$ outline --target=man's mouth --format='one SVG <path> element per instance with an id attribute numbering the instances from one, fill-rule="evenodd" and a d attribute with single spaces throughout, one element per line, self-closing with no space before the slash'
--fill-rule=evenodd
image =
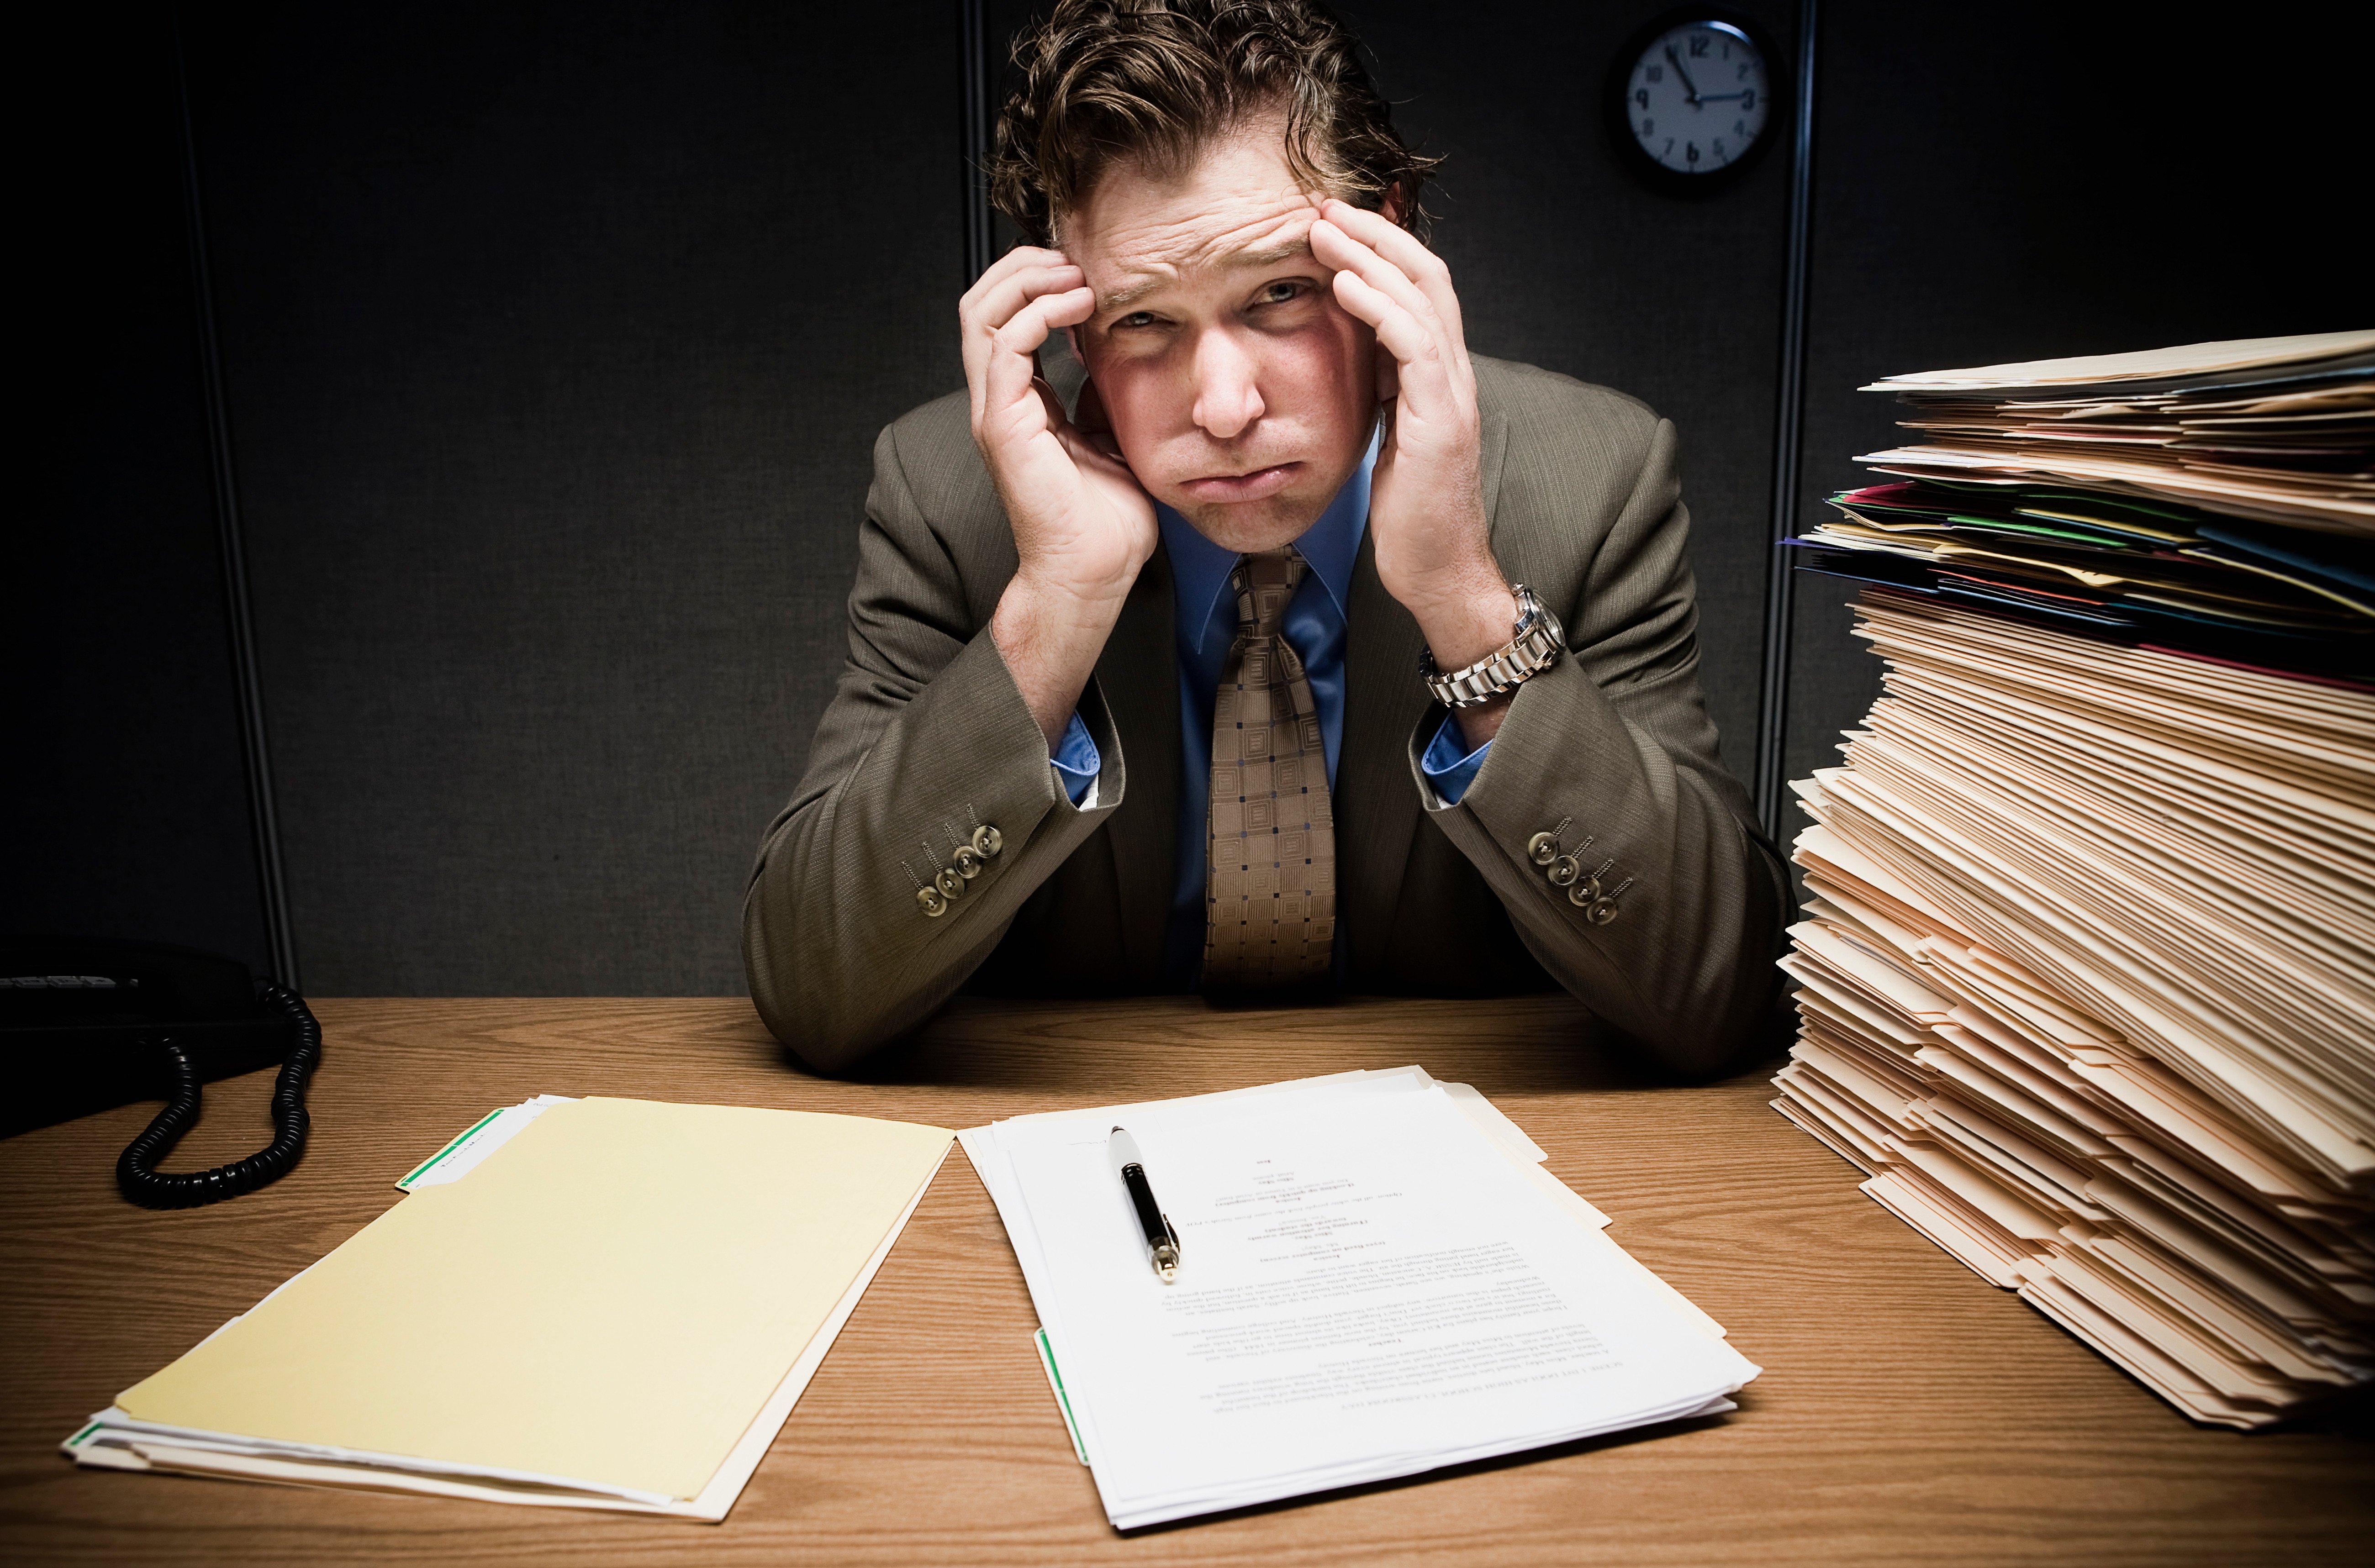
<path id="1" fill-rule="evenodd" d="M 1180 488 L 1195 501 L 1210 503 L 1241 502 L 1266 500 L 1282 491 L 1299 474 L 1304 465 L 1300 461 L 1284 463 L 1234 475 L 1211 475 L 1185 481 Z"/>

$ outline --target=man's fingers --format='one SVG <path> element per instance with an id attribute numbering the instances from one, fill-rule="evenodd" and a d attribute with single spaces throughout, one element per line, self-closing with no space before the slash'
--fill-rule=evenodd
<path id="1" fill-rule="evenodd" d="M 1050 428 L 1060 430 L 1067 421 L 1067 416 L 1059 395 L 1054 387 L 1041 376 L 1035 374 L 1030 386 L 1041 404 Z"/>
<path id="2" fill-rule="evenodd" d="M 1332 197 L 1323 204 L 1321 218 L 1333 224 L 1353 239 L 1376 251 L 1432 293 L 1431 285 L 1437 280 L 1449 283 L 1449 267 L 1407 230 L 1382 216 Z"/>
<path id="3" fill-rule="evenodd" d="M 1093 293 L 1084 286 L 1063 293 L 1042 295 L 1022 307 L 1010 319 L 989 336 L 989 348 L 975 383 L 979 386 L 975 409 L 976 425 L 1030 395 L 1038 373 L 1035 355 L 1054 328 L 1085 319 L 1093 308 Z"/>
<path id="4" fill-rule="evenodd" d="M 1421 290 L 1459 347 L 1460 359 L 1465 362 L 1464 331 L 1457 294 L 1453 288 L 1448 266 L 1405 229 L 1380 215 L 1332 198 L 1323 204 L 1322 218 L 1396 267 Z"/>
<path id="5" fill-rule="evenodd" d="M 961 297 L 961 312 L 969 312 L 976 301 L 1016 273 L 1036 267 L 1070 265 L 1070 259 L 1061 252 L 1043 247 L 1019 246 L 995 260 Z"/>
<path id="6" fill-rule="evenodd" d="M 1357 272 L 1348 269 L 1336 272 L 1333 289 L 1342 308 L 1375 329 L 1379 343 L 1393 356 L 1400 367 L 1398 381 L 1404 391 L 1416 383 L 1424 393 L 1449 392 L 1444 349 L 1438 336 L 1393 297 L 1367 283 Z"/>
<path id="7" fill-rule="evenodd" d="M 1315 257 L 1340 274 L 1351 272 L 1372 289 L 1386 293 L 1414 317 L 1433 324 L 1436 315 L 1432 302 L 1413 280 L 1374 250 L 1347 234 L 1344 230 L 1324 219 L 1313 222 L 1309 240 Z"/>
<path id="8" fill-rule="evenodd" d="M 1013 354 L 1030 356 L 1038 350 L 1056 329 L 1076 324 L 1093 313 L 1094 298 L 1092 289 L 1081 286 L 1064 290 L 1039 295 L 1020 307 L 1009 319 L 988 335 L 995 356 Z"/>
<path id="9" fill-rule="evenodd" d="M 1034 298 L 1081 288 L 1085 280 L 1080 270 L 1057 253 L 1042 251 L 1018 252 L 1000 259 L 964 297 L 961 304 L 961 348 L 976 417 L 980 411 L 981 382 L 992 347 L 992 335 Z"/>
<path id="10" fill-rule="evenodd" d="M 976 329 L 994 332 L 1033 298 L 1081 288 L 1086 280 L 1081 269 L 1068 262 L 1022 266 L 995 278 L 987 274 L 975 292 L 969 293 L 961 311 L 961 319 Z"/>

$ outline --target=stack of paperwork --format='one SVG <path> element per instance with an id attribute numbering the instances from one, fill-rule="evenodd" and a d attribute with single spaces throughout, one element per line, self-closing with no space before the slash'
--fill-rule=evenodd
<path id="1" fill-rule="evenodd" d="M 1856 626 L 1887 665 L 1883 694 L 1833 767 L 1795 786 L 1814 821 L 1795 844 L 1811 896 L 1790 958 L 1802 1028 L 1776 1107 L 1869 1174 L 1862 1189 L 1987 1279 L 2020 1295 L 2197 1421 L 2250 1429 L 2375 1379 L 2375 560 L 2365 539 L 2344 539 L 2375 454 L 2375 335 L 2208 347 L 2125 358 L 2159 379 L 2142 389 L 2101 385 L 2108 361 L 1994 368 L 2029 378 L 2026 391 L 1989 371 L 1937 372 L 1881 384 L 1920 388 L 1918 422 L 1974 453 L 2022 445 L 2024 472 L 2085 479 L 2093 461 L 2030 450 L 2132 439 L 2147 447 L 2112 492 L 1969 491 L 1933 538 L 1985 545 L 1863 593 Z M 2045 580 L 2006 566 L 2129 548 L 2076 535 L 2132 531 L 2123 594 Z M 2254 495 L 2251 524 L 2198 509 L 2237 498 L 2204 489 L 2213 473 Z M 1944 465 L 1907 450 L 1865 458 L 1934 485 Z M 2263 408 L 2215 439 L 2186 410 Z M 2062 528 L 2068 539 L 2009 548 L 2014 526 Z M 2248 560 L 2275 567 L 2247 596 L 2238 585 Z M 2010 429 L 2013 413 L 2087 432 Z M 2180 486 L 2199 503 L 2180 513 L 2164 503 Z M 2243 474 L 2283 459 L 2291 478 Z"/>
<path id="2" fill-rule="evenodd" d="M 2375 332 L 2251 342 L 1894 378 L 1866 389 L 1896 391 L 1911 406 L 1902 422 L 1932 442 L 1858 458 L 1893 478 L 1831 497 L 1840 514 L 1795 542 L 1812 569 L 1979 607 L 2016 612 L 2080 636 L 2143 642 L 2296 672 L 2361 676 L 2375 665 L 2375 581 L 2369 543 L 2375 535 Z"/>
<path id="3" fill-rule="evenodd" d="M 947 1156 L 948 1131 L 902 1123 L 785 1111 L 547 1096 L 490 1116 L 405 1178 L 406 1199 L 170 1366 L 123 1393 L 64 1445 L 81 1465 L 723 1519 Z"/>
<path id="4" fill-rule="evenodd" d="M 2088 493 L 2164 501 L 2213 514 L 2365 537 L 2375 534 L 2375 477 L 2367 462 L 2375 440 L 2375 332 L 2357 331 L 2229 342 L 1891 377 L 1864 389 L 1896 394 L 1911 407 L 1901 424 L 1927 438 L 1927 443 L 1870 454 L 1858 460 L 1888 472 L 1936 478 L 2075 487 Z"/>
<path id="5" fill-rule="evenodd" d="M 1005 1220 L 1042 1324 L 1041 1350 L 1059 1407 L 1115 1527 L 1127 1529 L 1733 1408 L 1728 1397 L 1760 1370 L 1725 1344 L 1721 1328 L 1603 1235 L 1608 1219 L 1542 1170 L 1543 1152 L 1473 1091 L 1407 1069 L 1344 1074 L 1223 1094 L 1017 1118 L 959 1135 Z M 1163 1283 L 1107 1149 L 1114 1126 L 1127 1126 L 1181 1246 L 1176 1282 Z"/>

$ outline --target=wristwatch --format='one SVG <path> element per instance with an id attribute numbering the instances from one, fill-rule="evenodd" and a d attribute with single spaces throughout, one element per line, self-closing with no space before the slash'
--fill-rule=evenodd
<path id="1" fill-rule="evenodd" d="M 1513 689 L 1554 665 L 1565 649 L 1564 630 L 1556 618 L 1525 584 L 1511 584 L 1519 610 L 1510 642 L 1480 660 L 1447 674 L 1437 669 L 1431 649 L 1422 649 L 1419 659 L 1420 677 L 1436 701 L 1454 709 L 1479 706 Z"/>

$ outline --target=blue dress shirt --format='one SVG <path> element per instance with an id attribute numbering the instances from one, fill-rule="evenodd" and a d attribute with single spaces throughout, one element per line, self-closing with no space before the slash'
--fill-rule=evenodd
<path id="1" fill-rule="evenodd" d="M 1157 521 L 1173 570 L 1182 737 L 1176 862 L 1177 871 L 1166 944 L 1165 981 L 1181 990 L 1193 990 L 1198 981 L 1206 926 L 1207 796 L 1215 690 L 1236 633 L 1236 605 L 1225 587 L 1240 556 L 1208 539 L 1175 510 L 1157 503 Z M 1346 610 L 1366 518 L 1378 440 L 1374 437 L 1365 455 L 1321 516 L 1294 543 L 1310 568 L 1286 612 L 1282 631 L 1303 661 L 1320 722 L 1328 778 L 1334 788 L 1344 713 Z M 1447 714 L 1422 758 L 1422 770 L 1446 804 L 1457 804 L 1483 764 L 1490 745 L 1466 749 L 1453 715 Z M 1050 759 L 1068 796 L 1078 806 L 1103 766 L 1098 750 L 1077 712 Z M 1337 925 L 1336 966 L 1341 975 L 1344 956 L 1343 924 Z"/>

